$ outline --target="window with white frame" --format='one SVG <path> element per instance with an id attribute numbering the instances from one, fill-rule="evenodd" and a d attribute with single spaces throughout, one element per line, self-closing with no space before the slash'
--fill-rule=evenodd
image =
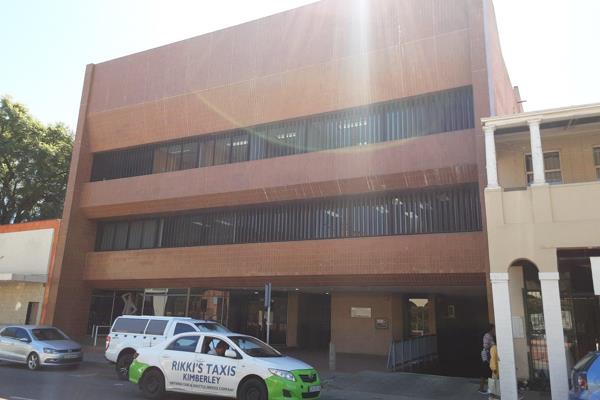
<path id="1" fill-rule="evenodd" d="M 557 151 L 550 152 L 544 152 L 544 159 L 545 179 L 547 183 L 552 184 L 558 184 L 562 183 L 562 177 L 559 152 Z M 533 173 L 532 156 L 528 153 L 525 158 L 526 169 L 527 183 L 529 186 L 533 181 Z"/>
<path id="2" fill-rule="evenodd" d="M 594 161 L 594 165 L 595 167 L 597 180 L 600 181 L 600 146 L 596 147 L 594 147 L 593 152 Z"/>

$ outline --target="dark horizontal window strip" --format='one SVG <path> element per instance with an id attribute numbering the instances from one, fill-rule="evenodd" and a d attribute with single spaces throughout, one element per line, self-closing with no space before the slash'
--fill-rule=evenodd
<path id="1" fill-rule="evenodd" d="M 127 149 L 94 154 L 91 181 L 99 181 L 224 164 L 271 158 L 316 151 L 368 144 L 473 128 L 474 122 L 472 86 L 468 86 L 445 91 L 324 114 L 241 129 L 158 144 L 153 144 Z"/>
<path id="2" fill-rule="evenodd" d="M 441 189 L 429 189 L 407 192 L 391 192 L 375 195 L 324 199 L 239 209 L 228 209 L 140 219 L 99 223 L 95 250 L 103 251 L 161 247 L 168 248 L 176 247 L 324 239 L 476 231 L 481 230 L 481 221 L 478 185 L 471 184 Z"/>

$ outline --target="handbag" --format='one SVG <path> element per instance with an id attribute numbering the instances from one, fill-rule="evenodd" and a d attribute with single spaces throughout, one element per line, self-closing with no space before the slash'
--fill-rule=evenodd
<path id="1" fill-rule="evenodd" d="M 500 397 L 500 383 L 499 379 L 492 378 L 488 378 L 488 393 L 495 396 Z"/>

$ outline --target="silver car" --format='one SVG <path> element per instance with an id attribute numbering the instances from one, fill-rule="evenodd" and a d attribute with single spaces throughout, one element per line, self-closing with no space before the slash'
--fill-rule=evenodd
<path id="1" fill-rule="evenodd" d="M 77 365 L 81 362 L 83 356 L 81 346 L 76 342 L 71 339 L 61 331 L 53 327 L 47 326 L 25 325 L 12 325 L 0 329 L 0 360 L 24 364 L 31 370 L 36 370 L 44 366 Z"/>

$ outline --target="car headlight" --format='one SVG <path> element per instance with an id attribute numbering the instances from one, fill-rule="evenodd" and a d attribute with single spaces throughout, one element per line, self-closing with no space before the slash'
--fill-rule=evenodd
<path id="1" fill-rule="evenodd" d="M 273 374 L 282 378 L 290 381 L 294 381 L 296 380 L 293 374 L 288 371 L 276 369 L 269 369 L 269 371 Z"/>
<path id="2" fill-rule="evenodd" d="M 58 353 L 57 350 L 56 350 L 52 348 L 43 348 L 43 352 L 49 354 L 54 354 Z"/>

